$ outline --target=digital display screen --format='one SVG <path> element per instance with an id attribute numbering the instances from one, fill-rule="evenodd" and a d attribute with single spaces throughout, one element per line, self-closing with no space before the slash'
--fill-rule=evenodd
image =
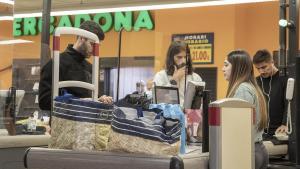
<path id="1" fill-rule="evenodd" d="M 174 87 L 157 86 L 156 86 L 155 87 L 155 100 L 156 104 L 162 103 L 175 104 L 180 104 L 179 97 L 179 95 L 178 88 Z"/>

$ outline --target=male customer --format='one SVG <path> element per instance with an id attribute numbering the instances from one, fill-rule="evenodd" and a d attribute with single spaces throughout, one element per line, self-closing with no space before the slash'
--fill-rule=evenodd
<path id="1" fill-rule="evenodd" d="M 93 51 L 92 43 L 89 39 L 82 37 L 78 36 L 74 44 L 74 45 L 69 44 L 64 52 L 60 54 L 59 80 L 60 81 L 73 80 L 87 82 L 91 83 L 92 79 L 92 65 L 86 59 L 92 55 L 92 49 Z M 52 80 L 52 68 L 53 60 L 51 60 L 41 69 L 41 77 L 39 85 L 39 105 L 42 110 L 51 110 L 51 106 Z M 85 21 L 80 25 L 80 29 L 84 29 L 97 35 L 100 41 L 104 39 L 104 34 L 100 26 L 96 22 L 90 21 Z M 68 87 L 63 89 L 67 91 L 67 92 L 77 97 L 82 98 L 91 97 L 91 91 L 83 88 Z M 112 98 L 104 95 L 99 98 L 100 101 L 106 103 L 112 103 Z M 60 89 L 60 94 L 62 94 Z"/>

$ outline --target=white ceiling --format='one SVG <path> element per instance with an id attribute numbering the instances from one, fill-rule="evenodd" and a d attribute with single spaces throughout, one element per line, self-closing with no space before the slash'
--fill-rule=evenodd
<path id="1" fill-rule="evenodd" d="M 51 0 L 52 12 L 57 11 L 66 11 L 77 10 L 96 9 L 115 8 L 124 7 L 141 6 L 160 5 L 168 4 L 187 3 L 196 2 L 219 1 L 223 0 Z M 26 13 L 29 14 L 33 13 L 42 12 L 43 6 L 43 2 L 46 0 L 14 0 L 16 5 L 11 5 L 0 3 L 0 17 L 5 16 L 12 15 L 12 11 L 15 14 L 22 14 Z M 234 0 L 237 2 L 245 2 L 250 0 Z M 251 0 L 253 1 L 263 1 L 265 0 Z M 279 1 L 275 0 L 273 1 Z M 271 1 L 267 0 L 266 1 Z"/>
<path id="2" fill-rule="evenodd" d="M 72 10 L 85 9 L 107 8 L 122 7 L 135 6 L 144 5 L 150 5 L 167 4 L 171 4 L 187 2 L 197 2 L 212 1 L 216 1 L 214 0 L 51 0 L 52 2 L 52 11 Z M 15 14 L 26 13 L 41 12 L 42 10 L 43 0 L 15 0 L 14 10 Z"/>

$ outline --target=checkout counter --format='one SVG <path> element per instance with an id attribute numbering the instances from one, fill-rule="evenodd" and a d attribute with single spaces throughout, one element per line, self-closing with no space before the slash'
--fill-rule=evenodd
<path id="1" fill-rule="evenodd" d="M 220 111 L 209 111 L 210 118 L 214 117 L 213 119 L 209 119 L 210 126 L 210 140 L 209 142 L 211 153 L 202 153 L 202 146 L 194 146 L 188 147 L 187 153 L 183 155 L 169 156 L 164 156 L 140 154 L 114 152 L 100 151 L 85 151 L 65 150 L 42 148 L 32 148 L 27 151 L 24 158 L 24 163 L 27 169 L 80 169 L 113 169 L 117 168 L 128 169 L 182 169 L 208 169 L 210 164 L 210 168 L 227 169 L 229 164 L 231 169 L 251 168 L 254 163 L 253 144 L 251 144 L 253 117 L 252 106 L 244 101 L 232 99 L 225 99 L 211 104 L 214 110 L 220 109 Z M 245 144 L 245 138 L 242 134 L 238 137 L 242 139 L 235 139 L 234 142 L 230 141 L 232 130 L 230 120 L 232 116 L 241 116 L 244 120 L 243 122 L 248 121 L 247 129 L 249 144 Z M 224 151 L 228 149 L 239 144 L 239 148 L 234 151 Z M 235 163 L 234 167 L 232 161 L 236 161 L 237 157 L 243 158 L 240 163 Z M 234 126 L 239 132 L 242 126 Z M 241 110 L 244 110 L 249 113 L 241 113 Z M 234 108 L 233 105 L 239 105 L 238 108 Z M 245 125 L 242 122 L 236 125 Z"/>
<path id="2" fill-rule="evenodd" d="M 14 95 L 10 95 L 8 90 L 0 90 L 0 169 L 25 169 L 23 160 L 24 158 L 24 152 L 30 147 L 47 147 L 50 139 L 50 135 L 27 135 L 20 133 L 22 132 L 17 132 L 15 122 L 15 117 L 18 113 L 19 108 L 22 100 L 24 96 L 25 92 L 24 90 L 16 90 Z M 7 108 L 7 105 L 12 106 Z M 9 102 L 9 104 L 6 103 Z"/>
<path id="3" fill-rule="evenodd" d="M 7 134 L 5 137 L 3 133 L 5 133 L 4 129 L 1 129 L 0 131 L 3 135 L 0 135 L 0 163 L 1 169 L 25 169 L 23 160 L 24 158 L 24 152 L 30 147 L 46 147 L 48 144 L 50 137 L 50 135 L 22 135 L 8 136 Z"/>
<path id="4" fill-rule="evenodd" d="M 22 135 L 8 136 L 8 132 L 2 128 L 0 131 L 0 163 L 1 169 L 75 169 L 108 169 L 112 168 L 133 169 L 148 169 L 152 168 L 161 169 L 203 169 L 214 168 L 222 169 L 230 166 L 230 168 L 248 168 L 253 166 L 254 158 L 252 153 L 253 147 L 249 134 L 249 144 L 245 144 L 245 136 L 240 139 L 236 139 L 232 143 L 232 127 L 239 129 L 245 127 L 243 123 L 238 123 L 243 127 L 233 126 L 231 121 L 234 117 L 241 116 L 239 119 L 243 118 L 245 123 L 249 124 L 247 133 L 251 133 L 253 121 L 252 117 L 251 105 L 240 100 L 229 99 L 223 99 L 210 104 L 211 108 L 209 113 L 210 135 L 209 143 L 210 147 L 210 153 L 202 153 L 202 146 L 192 146 L 188 147 L 187 153 L 183 155 L 171 156 L 163 156 L 140 154 L 100 151 L 80 151 L 53 149 L 46 148 L 50 139 L 50 135 Z M 232 166 L 233 162 L 238 158 L 243 158 L 236 166 Z M 239 148 L 230 152 L 228 148 L 239 145 Z M 242 110 L 249 113 L 241 113 Z M 243 131 L 238 135 L 242 136 Z"/>
<path id="5" fill-rule="evenodd" d="M 251 143 L 251 134 L 247 136 L 249 143 L 245 145 L 245 138 L 243 134 L 245 130 L 240 131 L 241 139 L 236 139 L 232 142 L 232 133 L 237 133 L 238 131 L 232 132 L 232 128 L 240 129 L 245 128 L 245 124 L 248 124 L 246 133 L 252 133 L 253 126 L 252 106 L 240 100 L 229 99 L 223 99 L 210 104 L 209 118 L 210 130 L 209 137 L 210 153 L 202 153 L 202 146 L 194 146 L 188 147 L 187 153 L 183 155 L 171 156 L 163 156 L 102 151 L 79 151 L 69 150 L 51 149 L 47 148 L 50 139 L 50 135 L 19 135 L 9 136 L 5 129 L 0 129 L 0 163 L 1 169 L 74 169 L 72 168 L 81 169 L 108 169 L 112 168 L 133 169 L 148 169 L 152 168 L 161 169 L 205 169 L 209 168 L 224 169 L 229 166 L 233 169 L 238 168 L 252 168 L 254 160 L 252 152 L 254 147 Z M 233 118 L 244 119 L 242 123 L 236 123 L 233 127 L 231 121 Z M 235 147 L 238 145 L 240 146 L 234 151 L 230 151 L 230 147 Z M 238 158 L 242 158 L 239 163 L 233 163 Z M 249 113 L 240 113 L 242 111 Z M 241 125 L 240 127 L 236 125 Z"/>

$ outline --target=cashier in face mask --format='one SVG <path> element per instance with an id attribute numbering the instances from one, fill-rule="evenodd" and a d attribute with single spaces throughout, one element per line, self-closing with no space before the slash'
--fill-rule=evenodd
<path id="1" fill-rule="evenodd" d="M 155 85 L 160 86 L 174 86 L 178 87 L 179 91 L 180 105 L 182 106 L 184 102 L 184 100 L 185 77 L 187 78 L 187 82 L 190 81 L 194 81 L 198 82 L 202 81 L 201 77 L 197 74 L 193 72 L 191 57 L 189 53 L 189 48 L 187 44 L 181 41 L 175 41 L 177 42 L 172 42 L 169 47 L 166 58 L 165 67 L 166 68 L 156 73 L 154 77 L 154 81 Z"/>

